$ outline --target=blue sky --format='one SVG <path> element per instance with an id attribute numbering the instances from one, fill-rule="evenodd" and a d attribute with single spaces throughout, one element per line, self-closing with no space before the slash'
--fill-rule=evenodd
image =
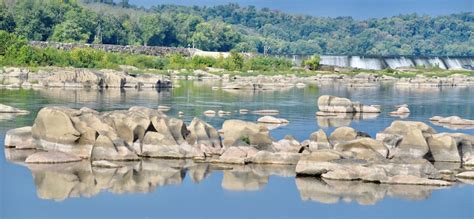
<path id="1" fill-rule="evenodd" d="M 432 15 L 442 15 L 461 12 L 470 12 L 474 11 L 474 0 L 130 0 L 131 3 L 142 6 L 148 6 L 156 4 L 169 4 L 192 5 L 212 5 L 225 4 L 231 2 L 235 2 L 241 5 L 254 5 L 258 7 L 266 7 L 292 13 L 326 17 L 351 16 L 357 19 L 389 17 L 401 14 L 414 13 Z"/>

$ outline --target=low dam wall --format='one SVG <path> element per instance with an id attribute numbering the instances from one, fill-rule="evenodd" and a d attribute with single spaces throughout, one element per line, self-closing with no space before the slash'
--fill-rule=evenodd
<path id="1" fill-rule="evenodd" d="M 394 69 L 406 67 L 415 67 L 419 66 L 434 67 L 438 67 L 442 69 L 465 69 L 474 70 L 474 57 L 427 57 L 405 56 L 379 57 L 361 56 L 321 56 L 321 60 L 320 64 L 324 65 L 342 67 L 377 70 L 389 68 Z"/>

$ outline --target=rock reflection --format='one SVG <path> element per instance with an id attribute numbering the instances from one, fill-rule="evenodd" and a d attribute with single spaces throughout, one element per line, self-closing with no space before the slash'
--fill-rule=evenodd
<path id="1" fill-rule="evenodd" d="M 77 89 L 55 88 L 48 88 L 39 90 L 40 94 L 45 97 L 49 99 L 59 100 L 63 102 L 84 103 L 99 103 L 105 100 L 110 104 L 122 103 L 125 99 L 160 99 L 166 97 L 170 97 L 171 95 L 170 89 L 156 89 L 152 88 L 142 89 L 121 89 L 117 88 L 107 89 Z"/>
<path id="2" fill-rule="evenodd" d="M 361 205 L 373 205 L 387 197 L 394 197 L 412 200 L 423 200 L 429 198 L 433 189 L 441 189 L 441 187 L 437 187 L 414 185 L 394 185 L 369 183 L 358 181 L 345 181 L 329 180 L 311 177 L 298 177 L 296 180 L 296 184 L 302 200 L 307 201 L 311 201 L 328 204 L 333 204 L 341 202 L 339 201 L 350 202 L 356 202 Z"/>
<path id="3" fill-rule="evenodd" d="M 376 119 L 379 115 L 378 113 L 354 113 L 356 114 L 348 113 L 336 113 L 335 115 L 325 116 L 317 116 L 317 122 L 319 127 L 339 127 L 350 126 L 351 122 L 354 120 Z"/>
<path id="4" fill-rule="evenodd" d="M 212 174 L 222 173 L 221 185 L 224 190 L 235 191 L 259 191 L 267 185 L 271 176 L 287 177 L 290 179 L 296 177 L 295 169 L 294 165 L 236 165 L 205 163 L 199 163 L 189 160 L 145 159 L 134 162 L 113 162 L 119 167 L 102 167 L 91 165 L 90 161 L 85 161 L 73 163 L 55 164 L 23 164 L 24 159 L 35 150 L 23 150 L 5 149 L 6 158 L 11 162 L 27 166 L 31 171 L 36 187 L 37 196 L 41 199 L 61 201 L 69 198 L 86 197 L 91 197 L 105 191 L 117 194 L 140 193 L 148 193 L 156 191 L 160 187 L 175 185 L 181 185 L 187 175 L 193 183 L 200 183 Z M 440 187 L 404 185 L 395 185 L 368 183 L 357 181 L 343 181 L 327 180 L 311 177 L 297 177 L 296 184 L 302 200 L 331 204 L 342 202 L 355 202 L 362 205 L 373 205 L 387 197 L 396 197 L 405 199 L 420 200 L 429 198 L 431 191 Z M 445 169 L 457 168 L 454 166 L 450 166 Z"/>

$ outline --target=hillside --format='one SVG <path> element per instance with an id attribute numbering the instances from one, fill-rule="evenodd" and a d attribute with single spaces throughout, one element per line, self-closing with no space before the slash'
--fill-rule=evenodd
<path id="1" fill-rule="evenodd" d="M 380 19 L 356 20 L 349 17 L 327 18 L 287 14 L 269 9 L 257 9 L 253 7 L 241 7 L 235 4 L 207 7 L 195 7 L 168 5 L 157 5 L 148 9 L 138 8 L 123 1 L 119 3 L 96 3 L 92 0 L 87 0 L 80 3 L 73 1 L 43 0 L 32 1 L 26 0 L 0 0 L 0 29 L 23 36 L 30 40 L 96 43 L 130 45 L 151 45 L 185 47 L 196 47 L 203 50 L 218 51 L 227 51 L 232 50 L 276 54 L 304 54 L 375 55 L 470 56 L 474 56 L 474 12 L 434 17 L 412 14 Z"/>

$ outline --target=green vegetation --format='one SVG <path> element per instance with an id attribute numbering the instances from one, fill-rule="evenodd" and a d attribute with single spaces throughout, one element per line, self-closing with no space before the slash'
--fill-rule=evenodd
<path id="1" fill-rule="evenodd" d="M 317 55 L 313 55 L 312 57 L 308 59 L 303 61 L 303 65 L 307 66 L 308 67 L 310 68 L 308 69 L 314 70 L 318 69 L 320 61 L 320 57 Z"/>
<path id="2" fill-rule="evenodd" d="M 179 54 L 171 54 L 165 57 L 160 57 L 141 55 L 135 55 L 123 53 L 111 53 L 89 48 L 76 48 L 70 51 L 59 50 L 52 48 L 41 49 L 30 46 L 24 37 L 19 37 L 14 34 L 0 30 L 0 66 L 26 66 L 30 67 L 45 66 L 54 66 L 65 67 L 70 66 L 80 68 L 104 68 L 117 69 L 121 65 L 127 65 L 136 67 L 140 69 L 168 70 L 173 69 L 205 69 L 209 67 L 220 68 L 229 71 L 284 71 L 289 70 L 292 66 L 291 61 L 283 58 L 258 56 L 246 57 L 239 53 L 233 51 L 228 58 L 221 57 L 217 58 L 195 56 L 191 58 L 183 56 Z"/>
<path id="3" fill-rule="evenodd" d="M 379 19 L 355 20 L 349 17 L 327 18 L 288 14 L 266 8 L 242 7 L 232 4 L 209 7 L 193 7 L 170 5 L 158 5 L 148 9 L 138 8 L 129 4 L 127 0 L 114 1 L 107 0 L 0 0 L 0 29 L 22 36 L 29 40 L 98 43 L 106 44 L 193 47 L 213 51 L 223 51 L 256 52 L 270 54 L 287 54 L 388 55 L 449 55 L 474 56 L 474 24 L 474 13 L 470 12 L 434 17 L 412 14 Z"/>

